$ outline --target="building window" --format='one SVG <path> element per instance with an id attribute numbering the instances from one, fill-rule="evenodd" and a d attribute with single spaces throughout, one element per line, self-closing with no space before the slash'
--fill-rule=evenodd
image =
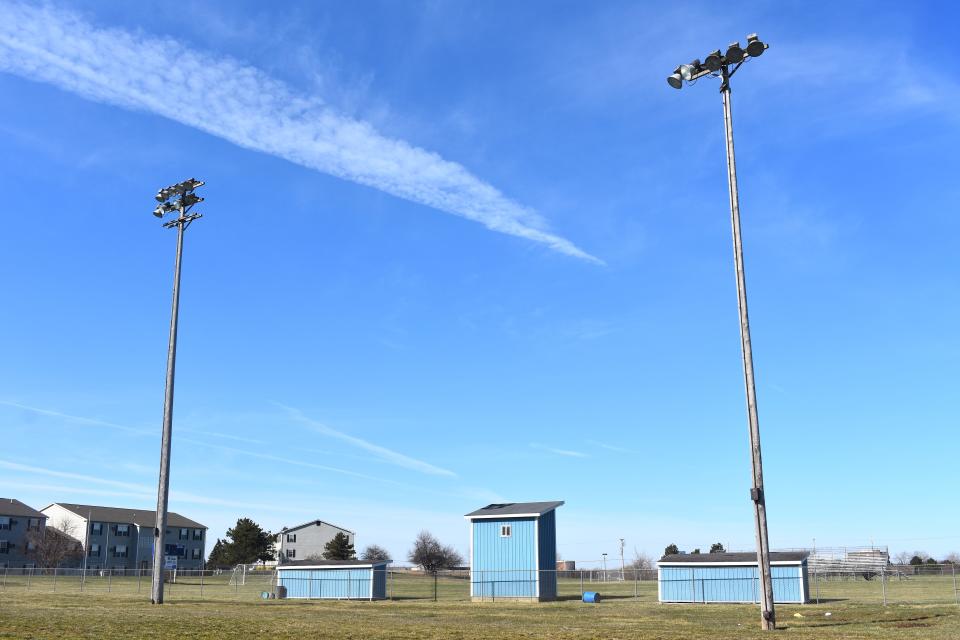
<path id="1" fill-rule="evenodd" d="M 200 560 L 201 558 L 201 551 L 199 548 L 196 548 L 192 549 L 192 559 L 196 560 Z"/>
<path id="2" fill-rule="evenodd" d="M 9 541 L 4 540 L 0 540 L 0 554 L 9 554 L 10 545 Z"/>
<path id="3" fill-rule="evenodd" d="M 294 549 L 287 549 L 286 552 L 286 557 L 289 558 L 295 558 L 296 554 L 296 550 Z"/>
<path id="4" fill-rule="evenodd" d="M 114 549 L 113 557 L 125 558 L 128 557 L 127 545 L 117 545 Z"/>
<path id="5" fill-rule="evenodd" d="M 93 522 L 91 526 L 91 535 L 102 535 L 103 529 L 103 523 L 97 522 Z"/>
<path id="6" fill-rule="evenodd" d="M 121 537 L 129 537 L 130 533 L 129 525 L 123 524 L 117 524 L 115 532 L 116 536 Z"/>
<path id="7" fill-rule="evenodd" d="M 99 557 L 100 553 L 100 544 L 91 544 L 89 550 L 88 555 L 93 558 L 94 556 Z"/>
<path id="8" fill-rule="evenodd" d="M 42 527 L 42 519 L 36 518 L 38 519 L 30 518 L 27 522 L 27 531 L 34 531 L 39 532 Z"/>
<path id="9" fill-rule="evenodd" d="M 4 516 L 0 516 L 0 530 L 9 530 L 11 527 L 11 522 L 9 517 Z"/>
<path id="10" fill-rule="evenodd" d="M 26 544 L 26 550 L 29 552 L 35 551 L 37 547 L 36 548 L 36 544 L 32 541 L 28 540 Z"/>
<path id="11" fill-rule="evenodd" d="M 501 525 L 500 534 L 501 537 L 512 537 L 512 525 Z"/>
<path id="12" fill-rule="evenodd" d="M 194 529 L 193 532 L 193 539 L 196 540 L 202 540 L 203 538 L 203 530 L 201 529 Z"/>
<path id="13" fill-rule="evenodd" d="M 179 534 L 178 538 L 181 540 L 186 540 L 189 538 L 188 529 L 184 528 L 179 529 Z"/>
<path id="14" fill-rule="evenodd" d="M 290 543 L 295 543 L 297 538 L 296 534 L 289 534 L 288 532 L 287 536 L 287 540 L 286 541 Z"/>

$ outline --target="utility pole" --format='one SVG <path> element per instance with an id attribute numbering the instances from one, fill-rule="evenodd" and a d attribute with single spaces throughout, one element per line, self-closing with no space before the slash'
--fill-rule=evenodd
<path id="1" fill-rule="evenodd" d="M 741 233 L 739 202 L 732 123 L 730 79 L 745 61 L 761 56 L 768 47 L 755 33 L 747 37 L 746 51 L 736 41 L 729 46 L 724 56 L 718 49 L 706 56 L 703 63 L 698 60 L 678 67 L 668 79 L 668 84 L 677 89 L 682 88 L 684 81 L 693 82 L 704 76 L 720 77 L 721 83 L 720 90 L 723 102 L 729 198 L 733 239 L 744 378 L 751 450 L 752 485 L 750 494 L 753 505 L 760 589 L 761 629 L 774 630 L 776 626 L 772 579 L 770 567 L 768 532 L 762 468 L 762 461 L 752 348 L 750 334 Z"/>
<path id="2" fill-rule="evenodd" d="M 156 217 L 161 218 L 167 213 L 178 212 L 178 217 L 163 224 L 164 228 L 177 227 L 177 239 L 171 320 L 169 336 L 159 480 L 156 519 L 153 540 L 153 554 L 151 602 L 155 604 L 163 604 L 163 584 L 165 547 L 163 543 L 167 521 L 171 441 L 175 369 L 182 254 L 184 232 L 191 223 L 202 216 L 198 213 L 190 213 L 191 207 L 204 200 L 192 192 L 205 183 L 192 178 L 186 181 L 160 190 L 155 198 L 159 204 L 153 212 Z"/>
<path id="3" fill-rule="evenodd" d="M 625 567 L 624 554 L 625 538 L 619 538 L 619 547 L 621 563 L 621 582 L 625 580 Z"/>
<path id="4" fill-rule="evenodd" d="M 602 555 L 603 573 L 603 582 L 607 582 L 607 553 L 603 553 Z"/>

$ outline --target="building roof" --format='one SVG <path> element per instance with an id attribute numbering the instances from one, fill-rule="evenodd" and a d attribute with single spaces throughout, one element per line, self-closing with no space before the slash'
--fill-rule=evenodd
<path id="1" fill-rule="evenodd" d="M 546 502 L 508 503 L 498 503 L 490 504 L 482 508 L 465 515 L 467 519 L 510 517 L 538 517 L 564 504 L 564 501 L 548 501 Z"/>
<path id="2" fill-rule="evenodd" d="M 757 556 L 756 552 L 725 552 L 721 553 L 679 554 L 664 555 L 657 563 L 719 563 L 742 564 L 757 564 Z M 805 552 L 770 552 L 770 562 L 800 562 L 807 559 L 809 554 Z"/>
<path id="3" fill-rule="evenodd" d="M 140 526 L 156 527 L 156 512 L 152 510 L 109 507 L 62 503 L 52 503 L 57 505 L 77 515 L 95 522 L 130 523 Z M 207 529 L 206 526 L 169 510 L 167 516 L 167 525 L 173 527 L 196 528 Z"/>
<path id="4" fill-rule="evenodd" d="M 0 515 L 9 516 L 17 516 L 33 518 L 46 518 L 46 515 L 15 499 L 11 498 L 0 498 Z"/>
<path id="5" fill-rule="evenodd" d="M 308 526 L 318 526 L 324 524 L 350 534 L 355 535 L 357 534 L 353 531 L 349 530 L 334 524 L 325 521 L 319 520 L 312 520 L 293 527 L 283 527 L 278 533 L 282 534 L 304 528 Z"/>
<path id="6" fill-rule="evenodd" d="M 286 562 L 277 566 L 277 570 L 282 570 L 294 568 L 314 568 L 337 567 L 368 567 L 388 564 L 388 561 L 382 561 L 372 562 L 360 560 L 311 560 L 307 559 L 303 560 Z"/>

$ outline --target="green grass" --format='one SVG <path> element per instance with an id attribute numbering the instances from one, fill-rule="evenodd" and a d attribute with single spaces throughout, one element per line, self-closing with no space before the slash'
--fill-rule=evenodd
<path id="1" fill-rule="evenodd" d="M 205 580 L 201 599 L 199 580 L 167 585 L 165 606 L 153 606 L 146 602 L 150 584 L 144 578 L 138 594 L 136 578 L 88 579 L 81 594 L 79 584 L 59 577 L 54 593 L 52 577 L 32 578 L 28 591 L 25 579 L 11 577 L 0 589 L 0 638 L 94 638 L 101 640 L 140 638 L 233 638 L 268 634 L 272 638 L 444 638 L 558 638 L 562 639 L 631 638 L 670 640 L 770 637 L 758 630 L 758 608 L 747 605 L 661 605 L 656 602 L 656 583 L 585 583 L 607 597 L 598 606 L 579 602 L 579 580 L 561 580 L 561 601 L 550 603 L 470 603 L 467 581 L 457 578 L 438 579 L 438 602 L 432 602 L 432 580 L 425 576 L 398 575 L 393 581 L 394 601 L 375 602 L 259 600 L 259 591 L 266 589 L 266 578 L 238 587 L 228 585 L 229 575 Z M 960 638 L 960 608 L 954 604 L 950 578 L 924 577 L 887 585 L 890 603 L 912 599 L 914 604 L 895 603 L 883 608 L 879 581 L 837 581 L 821 583 L 822 604 L 776 607 L 784 637 L 864 639 L 895 638 L 942 640 Z"/>

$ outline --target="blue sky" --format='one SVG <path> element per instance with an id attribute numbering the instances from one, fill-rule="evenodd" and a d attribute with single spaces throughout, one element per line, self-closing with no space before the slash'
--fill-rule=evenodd
<path id="1" fill-rule="evenodd" d="M 461 515 L 491 501 L 560 500 L 559 549 L 563 557 L 588 562 L 625 545 L 656 556 L 665 545 L 753 547 L 749 464 L 723 151 L 722 110 L 715 80 L 674 92 L 663 79 L 678 65 L 756 30 L 772 47 L 734 78 L 734 117 L 772 546 L 881 544 L 940 555 L 960 549 L 955 509 L 960 303 L 957 205 L 960 83 L 941 68 L 954 56 L 957 10 L 947 3 L 749 3 L 718 13 L 707 3 L 280 3 L 152 2 L 0 3 L 0 164 L 6 211 L 0 259 L 4 304 L 0 306 L 0 492 L 40 507 L 54 501 L 154 506 L 174 239 L 150 214 L 156 189 L 192 176 L 205 179 L 203 217 L 187 233 L 176 393 L 171 508 L 222 532 L 241 515 L 273 529 L 319 517 L 356 530 L 358 547 L 377 542 L 402 559 L 418 530 L 426 528 L 466 552 L 469 537 Z"/>

